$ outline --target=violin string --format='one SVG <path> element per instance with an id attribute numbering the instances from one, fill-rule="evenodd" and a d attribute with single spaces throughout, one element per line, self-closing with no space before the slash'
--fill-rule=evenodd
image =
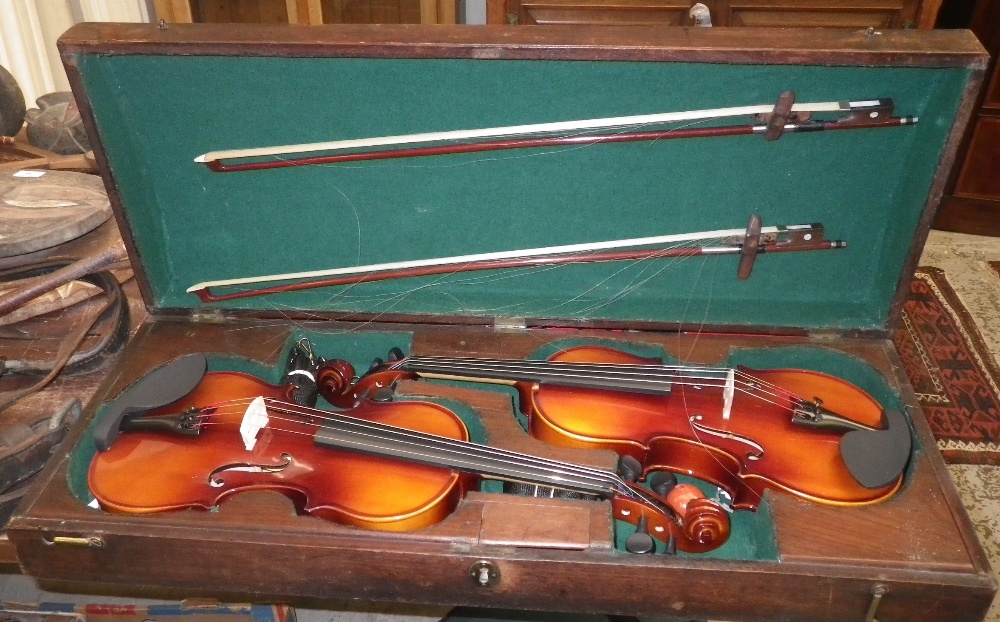
<path id="1" fill-rule="evenodd" d="M 639 272 L 633 276 L 630 282 L 621 287 L 617 293 L 605 297 L 601 297 L 591 305 L 582 309 L 579 313 L 589 316 L 598 310 L 615 303 L 625 298 L 629 295 L 671 268 L 683 261 L 688 260 L 699 253 L 674 257 L 668 262 L 659 261 L 655 262 L 648 262 L 640 268 Z M 691 248 L 696 248 L 700 245 L 692 243 Z M 717 238 L 713 241 L 723 242 L 722 238 Z M 666 253 L 660 253 L 660 260 L 664 257 Z M 615 275 L 624 273 L 624 268 Z M 701 247 L 707 246 L 707 241 Z"/>
<path id="2" fill-rule="evenodd" d="M 635 266 L 641 266 L 638 274 L 632 277 L 631 282 L 622 286 L 618 292 L 612 295 L 603 296 L 596 302 L 577 311 L 578 315 L 589 317 L 599 309 L 612 304 L 623 298 L 660 274 L 680 262 L 690 258 L 695 254 L 676 256 L 669 254 L 672 250 L 696 249 L 710 242 L 722 242 L 724 238 L 704 239 L 700 245 L 694 242 L 683 243 L 670 247 L 653 251 L 645 257 L 632 261 L 618 269 L 574 296 L 558 304 L 540 310 L 541 313 L 547 313 L 571 303 L 598 289 Z M 653 271 L 655 272 L 639 281 L 643 274 L 659 262 L 650 261 L 665 258 L 672 259 Z"/>
<path id="3" fill-rule="evenodd" d="M 516 453 L 469 442 L 456 440 L 370 421 L 363 419 L 295 405 L 272 398 L 264 398 L 270 404 L 268 411 L 270 419 L 301 425 L 315 425 L 270 414 L 276 412 L 319 419 L 353 435 L 403 444 L 417 449 L 443 451 L 454 457 L 467 458 L 474 454 L 479 457 L 493 460 L 496 465 L 524 469 L 535 468 L 543 471 L 543 475 L 536 475 L 531 483 L 543 483 L 559 488 L 561 483 L 544 477 L 563 479 L 567 477 L 575 477 L 610 488 L 631 496 L 630 490 L 618 476 L 608 471 Z M 307 435 L 314 433 L 278 428 L 268 423 L 267 427 L 285 432 Z M 240 415 L 240 411 L 230 411 L 223 414 Z M 374 450 L 375 455 L 385 455 Z M 386 455 L 391 459 L 395 454 Z M 370 444 L 373 449 L 378 445 Z M 526 477 L 523 470 L 521 476 Z"/>
<path id="4" fill-rule="evenodd" d="M 755 396 L 774 405 L 793 409 L 773 400 L 784 398 L 801 401 L 805 401 L 792 392 L 762 380 L 738 369 L 659 365 L 588 363 L 572 363 L 541 361 L 507 361 L 500 359 L 467 359 L 429 356 L 404 358 L 396 368 L 408 369 L 406 363 L 418 366 L 425 364 L 445 368 L 454 367 L 453 374 L 471 376 L 474 371 L 519 373 L 528 370 L 542 370 L 558 377 L 612 381 L 617 379 L 639 382 L 671 382 L 678 385 L 693 386 L 725 387 L 725 380 L 730 371 L 741 378 L 740 382 L 746 394 Z M 775 399 L 764 399 L 761 394 Z M 423 373 L 439 373 L 435 371 Z"/>
<path id="5" fill-rule="evenodd" d="M 693 419 L 688 419 L 689 429 L 701 448 L 719 468 L 737 481 L 742 481 L 739 472 L 740 468 L 732 468 L 726 464 L 713 452 L 709 450 L 710 444 L 703 440 L 700 430 L 695 425 Z M 679 358 L 683 360 L 689 359 L 694 352 L 709 315 L 711 299 L 719 269 L 719 264 L 715 263 L 715 269 L 709 282 L 709 294 L 703 314 L 686 353 Z M 748 485 L 743 485 L 739 491 L 745 494 L 751 494 L 759 501 L 763 501 L 762 495 Z M 747 384 L 744 380 L 740 385 L 739 390 L 770 403 L 775 403 L 743 389 L 743 385 Z M 689 296 L 685 310 L 685 314 L 680 317 L 683 321 L 694 297 Z M 698 273 L 699 280 L 706 267 L 707 262 L 702 262 L 701 269 Z M 687 396 L 685 392 L 682 396 L 684 402 L 685 412 L 689 412 L 687 405 Z M 738 493 L 734 490 L 730 501 L 735 501 Z M 680 351 L 680 340 L 681 334 L 678 330 L 678 351 Z M 778 404 L 790 412 L 794 412 L 794 409 Z M 734 390 L 736 387 L 736 375 L 734 370 L 733 378 L 734 382 Z M 722 489 L 720 486 L 718 496 L 722 503 L 721 493 Z"/>
<path id="6" fill-rule="evenodd" d="M 610 472 L 599 469 L 536 457 L 469 442 L 457 440 L 372 421 L 357 417 L 297 405 L 273 398 L 265 398 L 269 413 L 276 412 L 314 418 L 326 423 L 338 424 L 345 429 L 358 430 L 391 434 L 403 437 L 407 436 L 419 440 L 429 440 L 456 448 L 470 447 L 485 454 L 523 460 L 559 468 L 568 468 L 568 472 L 585 472 L 592 476 L 606 477 Z M 275 419 L 291 423 L 320 426 L 316 424 L 274 416 Z M 226 413 L 240 415 L 239 411 Z"/>
<path id="7" fill-rule="evenodd" d="M 560 371 L 564 370 L 578 372 L 585 372 L 591 370 L 614 372 L 629 372 L 635 375 L 648 375 L 663 378 L 663 372 L 670 374 L 685 373 L 691 378 L 704 378 L 695 374 L 716 374 L 720 377 L 724 377 L 731 371 L 755 384 L 772 389 L 771 394 L 798 397 L 793 392 L 736 368 L 715 368 L 700 366 L 670 365 L 645 365 L 641 364 L 537 361 L 519 361 L 499 359 L 461 358 L 426 356 L 405 358 L 401 363 L 432 363 L 451 364 L 460 367 L 464 365 L 486 368 L 490 365 L 499 368 L 506 366 L 509 371 L 517 371 L 521 368 L 544 368 Z"/>
<path id="8" fill-rule="evenodd" d="M 794 412 L 795 407 L 786 403 L 780 398 L 785 397 L 779 394 L 762 393 L 754 383 L 745 381 L 737 381 L 733 388 L 743 394 L 779 408 L 788 412 Z M 672 384 L 680 386 L 691 386 L 697 388 L 707 387 L 712 388 L 725 388 L 726 382 L 718 382 L 717 378 L 705 377 L 705 382 L 685 378 L 686 381 L 673 380 Z M 246 398 L 245 400 L 233 401 L 224 401 L 204 406 L 205 409 L 217 408 L 226 405 L 248 405 L 253 398 Z M 625 388 L 622 392 L 629 392 Z"/>

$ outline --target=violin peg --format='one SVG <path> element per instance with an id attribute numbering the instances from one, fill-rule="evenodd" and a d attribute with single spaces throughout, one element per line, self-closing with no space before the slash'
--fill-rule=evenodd
<path id="1" fill-rule="evenodd" d="M 625 544 L 625 548 L 629 553 L 638 554 L 651 554 L 655 552 L 655 542 L 651 535 L 648 534 L 647 519 L 645 516 L 641 516 L 638 520 L 636 531 L 627 538 Z"/>
<path id="2" fill-rule="evenodd" d="M 393 347 L 388 351 L 386 359 L 390 363 L 398 361 L 404 359 L 405 355 L 401 349 L 397 347 Z"/>
<path id="3" fill-rule="evenodd" d="M 369 366 L 369 372 L 376 370 L 384 364 L 384 361 L 380 358 L 374 358 Z"/>
<path id="4" fill-rule="evenodd" d="M 672 533 L 668 539 L 666 543 L 665 554 L 670 555 L 676 555 L 677 547 L 676 542 L 676 538 Z"/>
<path id="5" fill-rule="evenodd" d="M 637 459 L 629 455 L 622 455 L 619 459 L 616 471 L 619 476 L 624 480 L 628 482 L 634 482 L 642 475 L 642 465 Z"/>
<path id="6" fill-rule="evenodd" d="M 662 497 L 666 497 L 674 488 L 677 484 L 677 478 L 674 473 L 667 471 L 656 471 L 647 478 L 647 483 L 652 491 Z"/>

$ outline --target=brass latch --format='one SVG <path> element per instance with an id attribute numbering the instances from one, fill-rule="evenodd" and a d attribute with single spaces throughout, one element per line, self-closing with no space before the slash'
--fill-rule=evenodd
<path id="1" fill-rule="evenodd" d="M 64 536 L 57 536 L 50 538 L 44 538 L 44 543 L 52 545 L 64 545 L 79 546 L 99 548 L 105 546 L 105 540 L 99 536 L 74 537 Z"/>

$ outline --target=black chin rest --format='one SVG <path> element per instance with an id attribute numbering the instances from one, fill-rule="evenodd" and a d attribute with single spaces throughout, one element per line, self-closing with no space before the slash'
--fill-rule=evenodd
<path id="1" fill-rule="evenodd" d="M 201 381 L 207 371 L 207 360 L 204 354 L 196 353 L 173 360 L 147 374 L 124 391 L 108 405 L 108 410 L 95 426 L 93 434 L 98 451 L 106 451 L 118 436 L 123 418 L 129 414 L 153 409 L 175 402 L 191 392 Z"/>
<path id="2" fill-rule="evenodd" d="M 848 432 L 841 438 L 840 453 L 848 469 L 860 484 L 867 488 L 874 489 L 882 488 L 895 482 L 903 472 L 910 458 L 912 447 L 912 440 L 909 425 L 903 413 L 896 409 L 887 409 L 884 414 L 888 425 L 887 429 L 878 431 L 855 430 Z"/>

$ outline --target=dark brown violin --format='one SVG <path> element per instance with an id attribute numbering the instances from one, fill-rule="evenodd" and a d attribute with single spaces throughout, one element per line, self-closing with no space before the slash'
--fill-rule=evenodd
<path id="1" fill-rule="evenodd" d="M 388 363 L 377 365 L 359 379 L 345 361 L 329 361 L 320 369 L 318 380 L 322 396 L 334 405 L 351 404 L 370 392 L 404 378 L 436 378 L 510 384 L 516 387 L 532 436 L 563 446 L 605 448 L 637 460 L 644 476 L 659 470 L 688 475 L 716 484 L 731 495 L 733 507 L 754 510 L 766 489 L 780 490 L 814 502 L 838 505 L 863 505 L 885 500 L 901 486 L 911 449 L 910 429 L 901 411 L 885 409 L 867 393 L 844 380 L 818 372 L 790 369 L 762 370 L 672 366 L 605 347 L 579 347 L 563 350 L 545 361 L 415 356 L 402 358 L 402 352 L 394 352 Z"/>
<path id="2" fill-rule="evenodd" d="M 325 411 L 289 402 L 292 388 L 272 385 L 243 373 L 205 372 L 204 357 L 183 357 L 151 373 L 116 399 L 95 428 L 96 454 L 89 469 L 89 488 L 103 509 L 116 512 L 147 513 L 191 508 L 208 509 L 217 506 L 230 496 L 246 490 L 276 490 L 291 499 L 299 512 L 366 529 L 404 531 L 431 526 L 448 516 L 479 477 L 546 486 L 610 500 L 615 517 L 642 526 L 642 532 L 689 552 L 703 552 L 723 544 L 730 530 L 727 512 L 692 487 L 679 485 L 663 496 L 627 481 L 612 472 L 515 453 L 470 442 L 462 420 L 448 409 L 429 402 L 378 402 L 362 399 L 343 412 Z"/>

